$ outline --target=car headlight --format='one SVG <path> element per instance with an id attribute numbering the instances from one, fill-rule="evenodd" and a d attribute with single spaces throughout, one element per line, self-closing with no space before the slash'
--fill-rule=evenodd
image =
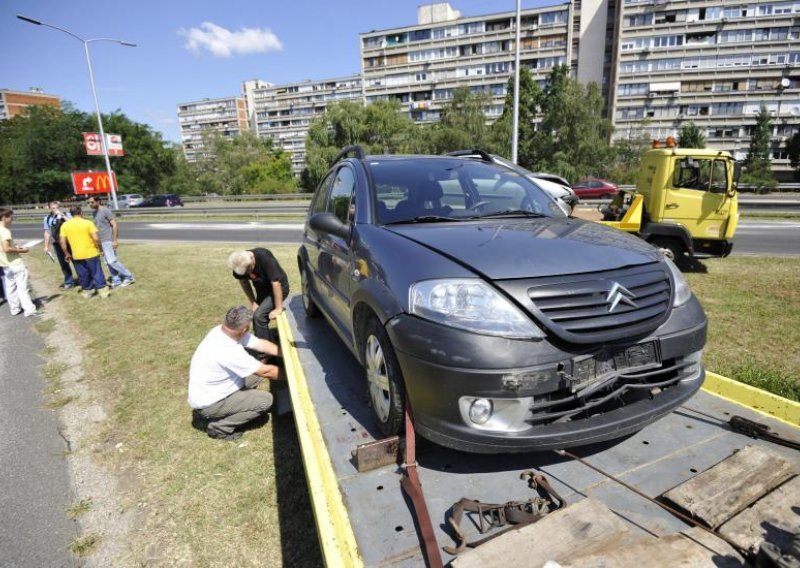
<path id="1" fill-rule="evenodd" d="M 544 334 L 528 317 L 506 299 L 485 283 L 477 279 L 439 279 L 417 282 L 411 286 L 409 303 L 411 314 L 442 324 L 478 333 L 515 338 L 544 338 Z"/>
<path id="2" fill-rule="evenodd" d="M 667 264 L 672 275 L 675 286 L 675 291 L 673 303 L 673 308 L 684 304 L 691 298 L 692 294 L 688 284 L 680 270 L 674 263 L 674 262 L 665 256 L 664 255 L 664 260 Z"/>

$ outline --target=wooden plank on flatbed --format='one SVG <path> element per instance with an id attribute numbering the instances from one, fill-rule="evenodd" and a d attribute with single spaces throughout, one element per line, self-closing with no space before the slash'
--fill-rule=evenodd
<path id="1" fill-rule="evenodd" d="M 589 498 L 547 515 L 536 523 L 509 531 L 473 549 L 467 549 L 452 562 L 453 568 L 484 568 L 488 566 L 503 566 L 507 568 L 518 566 L 540 566 L 549 560 L 563 561 L 575 554 L 576 550 L 592 551 L 627 545 L 633 538 L 625 522 L 599 501 Z"/>
<path id="2" fill-rule="evenodd" d="M 605 550 L 600 550 L 588 555 L 578 553 L 565 562 L 558 562 L 564 568 L 591 568 L 601 566 L 605 568 L 640 568 L 645 558 L 660 566 L 679 566 L 683 568 L 705 568 L 709 566 L 738 568 L 744 565 L 736 556 L 721 556 L 715 551 L 679 534 L 658 538 L 644 539 L 623 547 L 618 546 Z"/>
<path id="3" fill-rule="evenodd" d="M 789 460 L 771 449 L 763 446 L 747 446 L 711 468 L 665 493 L 664 498 L 686 511 L 712 528 L 716 528 L 797 473 L 798 465 L 797 460 Z"/>
<path id="4" fill-rule="evenodd" d="M 791 540 L 798 527 L 798 512 L 797 508 L 800 503 L 800 477 L 796 477 L 782 485 L 758 501 L 751 507 L 743 511 L 725 523 L 720 527 L 719 532 L 736 543 L 743 548 L 755 550 L 766 540 L 785 550 L 789 548 Z"/>

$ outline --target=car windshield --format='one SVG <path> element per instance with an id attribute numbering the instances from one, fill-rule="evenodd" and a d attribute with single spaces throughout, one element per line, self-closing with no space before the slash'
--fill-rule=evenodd
<path id="1" fill-rule="evenodd" d="M 377 220 L 379 224 L 411 222 L 430 222 L 448 220 L 466 220 L 486 217 L 515 216 L 536 216 L 563 217 L 564 213 L 552 199 L 526 177 L 503 167 L 467 158 L 368 159 L 367 163 L 372 177 Z"/>

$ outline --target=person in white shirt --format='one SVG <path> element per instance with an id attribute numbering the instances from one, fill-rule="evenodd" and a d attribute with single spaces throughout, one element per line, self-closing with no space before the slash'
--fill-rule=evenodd
<path id="1" fill-rule="evenodd" d="M 214 327 L 206 336 L 197 348 L 192 358 L 189 372 L 188 403 L 194 410 L 195 418 L 207 421 L 206 431 L 209 437 L 231 441 L 240 438 L 242 433 L 236 429 L 266 414 L 272 405 L 273 399 L 271 393 L 255 389 L 263 379 L 275 380 L 281 378 L 277 365 L 265 364 L 248 353 L 245 348 L 263 353 L 269 356 L 280 356 L 279 347 L 270 341 L 258 338 L 248 332 L 254 312 L 244 306 L 236 306 L 227 311 L 222 325 Z"/>
<path id="2" fill-rule="evenodd" d="M 5 290 L 5 295 L 9 305 L 11 316 L 24 312 L 24 316 L 28 317 L 40 315 L 28 292 L 28 282 L 29 278 L 28 271 L 20 255 L 29 252 L 28 248 L 15 244 L 10 229 L 13 219 L 13 211 L 9 209 L 0 209 L 0 266 L 3 272 L 3 283 Z"/>

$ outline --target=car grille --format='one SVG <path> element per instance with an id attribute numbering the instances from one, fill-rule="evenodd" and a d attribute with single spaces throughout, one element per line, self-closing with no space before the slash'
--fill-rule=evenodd
<path id="1" fill-rule="evenodd" d="M 560 338 L 571 343 L 592 344 L 611 342 L 622 339 L 630 339 L 650 333 L 665 321 L 668 315 L 672 296 L 671 283 L 668 271 L 662 264 L 651 264 L 631 269 L 514 282 L 505 288 L 527 307 L 534 317 L 551 332 Z"/>
<path id="2" fill-rule="evenodd" d="M 566 389 L 538 398 L 529 410 L 531 414 L 525 421 L 533 425 L 539 425 L 572 421 L 615 409 L 635 402 L 644 398 L 651 398 L 682 381 L 696 376 L 700 369 L 699 360 L 681 357 L 665 361 L 657 368 L 635 370 L 615 375 L 576 392 Z"/>

